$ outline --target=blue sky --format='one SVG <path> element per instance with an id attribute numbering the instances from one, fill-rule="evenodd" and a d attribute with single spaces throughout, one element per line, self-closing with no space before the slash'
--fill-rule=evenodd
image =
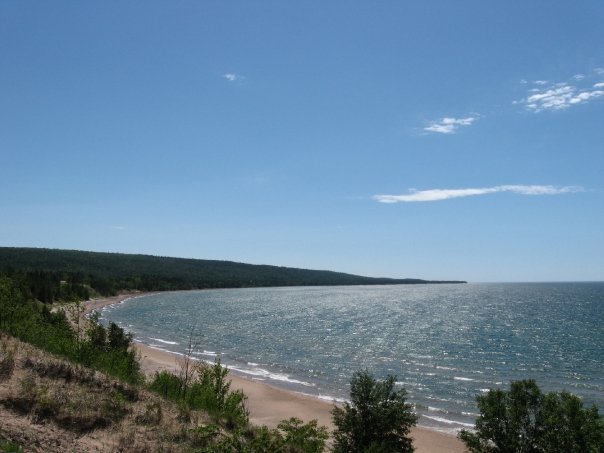
<path id="1" fill-rule="evenodd" d="M 104 1 L 100 2 L 0 0 L 0 245 L 62 248 L 216 259 L 341 271 L 376 276 L 495 281 L 604 280 L 604 1 L 577 2 L 323 1 Z"/>

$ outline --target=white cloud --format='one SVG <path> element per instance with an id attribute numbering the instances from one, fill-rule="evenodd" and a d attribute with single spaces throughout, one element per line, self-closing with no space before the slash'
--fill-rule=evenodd
<path id="1" fill-rule="evenodd" d="M 562 110 L 577 104 L 583 103 L 599 97 L 604 96 L 604 85 L 596 84 L 591 88 L 580 89 L 573 85 L 566 83 L 559 83 L 542 90 L 530 90 L 530 95 L 520 101 L 520 103 L 524 104 L 529 111 L 538 112 L 549 110 Z"/>
<path id="2" fill-rule="evenodd" d="M 597 98 L 604 96 L 604 82 L 596 80 L 596 82 L 589 82 L 595 77 L 604 75 L 604 69 L 598 68 L 589 74 L 578 73 L 569 78 L 567 82 L 554 83 L 544 80 L 535 80 L 532 87 L 527 89 L 527 94 L 525 98 L 513 102 L 513 104 L 523 104 L 527 110 L 537 113 L 544 111 L 563 110 L 572 106 L 585 103 Z"/>
<path id="3" fill-rule="evenodd" d="M 126 229 L 126 227 L 124 226 L 111 226 L 111 229 L 117 230 L 121 231 Z"/>
<path id="4" fill-rule="evenodd" d="M 233 73 L 227 73 L 222 76 L 222 77 L 228 81 L 230 82 L 234 82 L 243 80 L 244 78 L 243 76 Z"/>
<path id="5" fill-rule="evenodd" d="M 477 118 L 477 117 L 456 118 L 446 117 L 438 121 L 432 123 L 428 126 L 424 128 L 424 131 L 431 132 L 446 134 L 451 134 L 456 132 L 459 127 L 464 126 L 468 126 L 472 124 Z"/>
<path id="6" fill-rule="evenodd" d="M 372 198 L 377 201 L 383 203 L 416 202 L 439 201 L 448 199 L 490 194 L 504 192 L 510 192 L 525 195 L 553 195 L 569 193 L 582 192 L 584 189 L 578 186 L 569 186 L 559 187 L 548 185 L 504 185 L 495 187 L 479 188 L 443 189 L 434 189 L 418 191 L 411 189 L 409 194 L 401 195 L 377 195 Z"/>

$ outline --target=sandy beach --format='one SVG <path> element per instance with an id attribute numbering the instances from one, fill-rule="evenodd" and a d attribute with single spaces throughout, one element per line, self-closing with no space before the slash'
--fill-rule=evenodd
<path id="1" fill-rule="evenodd" d="M 251 423 L 262 424 L 275 428 L 281 420 L 295 416 L 305 421 L 317 419 L 320 425 L 325 425 L 331 430 L 333 426 L 331 420 L 332 403 L 308 396 L 274 387 L 264 382 L 240 377 L 230 374 L 232 389 L 241 389 L 247 397 Z M 420 427 L 416 427 L 411 431 L 417 453 L 465 452 L 464 446 L 456 437 Z M 145 374 L 152 375 L 155 371 L 166 370 L 175 371 L 179 369 L 179 356 L 160 350 L 155 349 L 141 343 L 134 343 L 140 355 L 141 368 Z M 129 298 L 144 295 L 140 293 L 133 293 L 101 299 L 94 299 L 86 302 L 84 315 L 108 305 L 119 303 Z"/>

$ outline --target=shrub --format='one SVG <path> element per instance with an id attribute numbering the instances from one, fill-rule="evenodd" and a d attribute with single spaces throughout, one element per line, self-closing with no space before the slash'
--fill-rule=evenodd
<path id="1" fill-rule="evenodd" d="M 230 390 L 231 383 L 227 379 L 228 369 L 221 365 L 220 359 L 216 359 L 214 365 L 210 366 L 205 363 L 201 362 L 195 367 L 197 378 L 189 388 L 187 396 L 187 401 L 191 407 L 205 410 L 211 415 L 218 419 L 222 420 L 228 428 L 233 428 L 237 426 L 244 426 L 248 424 L 249 414 L 245 405 L 246 397 L 241 390 L 233 391 Z"/>
<path id="2" fill-rule="evenodd" d="M 23 448 L 17 443 L 11 441 L 5 440 L 0 440 L 0 452 L 7 453 L 21 453 L 23 452 Z"/>
<path id="3" fill-rule="evenodd" d="M 0 382 L 7 380 L 11 378 L 15 368 L 14 352 L 10 351 L 2 355 L 0 362 Z"/>
<path id="4" fill-rule="evenodd" d="M 165 370 L 160 372 L 156 371 L 153 379 L 149 385 L 149 389 L 170 400 L 177 401 L 181 399 L 182 395 L 182 385 L 180 379 L 175 375 Z"/>
<path id="5" fill-rule="evenodd" d="M 319 453 L 324 451 L 325 443 L 329 436 L 327 430 L 324 426 L 318 426 L 317 420 L 313 420 L 305 424 L 298 418 L 293 417 L 288 420 L 284 420 L 278 425 L 278 429 L 284 433 L 284 444 L 287 451 L 306 453 Z"/>
<path id="6" fill-rule="evenodd" d="M 585 409 L 581 400 L 576 396 L 566 392 L 543 394 L 533 379 L 511 382 L 510 390 L 492 389 L 485 395 L 476 396 L 480 415 L 475 424 L 475 433 L 463 430 L 459 436 L 472 453 L 521 452 L 604 452 L 604 422 L 595 406 L 589 409 Z"/>
<path id="7" fill-rule="evenodd" d="M 202 447 L 206 448 L 214 444 L 220 435 L 220 427 L 211 423 L 210 425 L 200 426 L 190 430 L 188 435 L 189 441 L 194 447 Z"/>
<path id="8" fill-rule="evenodd" d="M 418 418 L 412 411 L 412 406 L 406 402 L 407 393 L 404 389 L 394 390 L 396 380 L 395 376 L 389 376 L 383 381 L 378 381 L 365 370 L 354 374 L 351 381 L 351 403 L 345 403 L 344 408 L 336 407 L 332 410 L 333 421 L 336 428 L 333 434 L 334 440 L 334 452 L 350 453 L 359 452 L 413 452 L 412 440 L 409 436 L 410 428 L 416 424 Z"/>
<path id="9" fill-rule="evenodd" d="M 162 419 L 163 414 L 161 404 L 157 402 L 151 402 L 146 405 L 145 412 L 139 415 L 135 418 L 136 423 L 144 425 L 159 425 Z"/>
<path id="10" fill-rule="evenodd" d="M 206 411 L 218 421 L 223 422 L 229 429 L 247 425 L 249 415 L 245 404 L 246 398 L 242 391 L 230 391 L 230 382 L 227 378 L 228 370 L 222 366 L 219 359 L 211 366 L 200 362 L 195 368 L 197 375 L 196 379 L 186 388 L 182 378 L 166 371 L 157 372 L 149 385 L 149 389 L 171 400 L 184 404 L 184 409 L 201 409 Z"/>

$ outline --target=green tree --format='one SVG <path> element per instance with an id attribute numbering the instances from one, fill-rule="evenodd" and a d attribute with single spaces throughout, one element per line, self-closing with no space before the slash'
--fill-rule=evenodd
<path id="1" fill-rule="evenodd" d="M 604 452 L 604 423 L 595 406 L 589 409 L 585 409 L 581 400 L 576 396 L 566 392 L 543 394 L 534 380 L 511 382 L 510 390 L 492 389 L 485 395 L 477 395 L 477 402 L 480 413 L 475 425 L 475 433 L 464 430 L 458 435 L 472 453 L 553 452 Z"/>
<path id="2" fill-rule="evenodd" d="M 334 441 L 333 451 L 337 453 L 374 452 L 414 452 L 412 440 L 409 436 L 410 428 L 416 424 L 418 417 L 413 413 L 411 405 L 406 402 L 407 392 L 403 389 L 395 390 L 396 377 L 390 375 L 383 381 L 378 381 L 365 370 L 354 374 L 351 381 L 351 403 L 345 403 L 344 407 L 335 407 L 332 412 L 334 424 L 336 428 L 333 433 Z"/>
<path id="3" fill-rule="evenodd" d="M 324 426 L 318 426 L 318 421 L 315 419 L 305 424 L 303 421 L 295 417 L 293 417 L 288 420 L 284 420 L 279 423 L 278 428 L 284 435 L 283 442 L 285 446 L 284 451 L 288 452 L 305 453 L 320 453 L 324 451 L 325 443 L 329 436 L 327 430 Z"/>
<path id="4" fill-rule="evenodd" d="M 109 326 L 107 330 L 107 337 L 108 347 L 110 350 L 123 351 L 127 351 L 132 343 L 133 337 L 131 333 L 125 333 L 125 331 L 113 322 L 110 322 Z"/>
<path id="5" fill-rule="evenodd" d="M 87 330 L 87 334 L 88 340 L 91 346 L 97 349 L 102 350 L 106 349 L 107 336 L 107 332 L 103 325 L 99 323 L 100 316 L 99 312 L 95 311 L 91 315 L 89 319 L 89 325 Z"/>

